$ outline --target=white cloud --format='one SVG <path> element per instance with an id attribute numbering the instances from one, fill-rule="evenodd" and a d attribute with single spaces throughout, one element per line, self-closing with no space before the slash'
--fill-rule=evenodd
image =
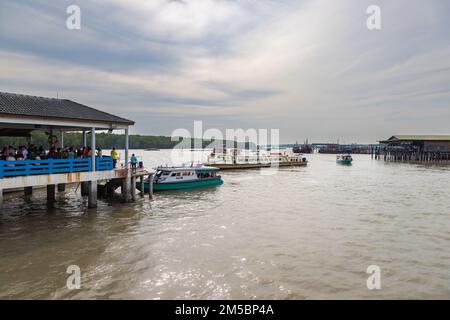
<path id="1" fill-rule="evenodd" d="M 82 12 L 82 32 L 71 34 L 58 25 L 65 17 L 56 15 L 60 7 L 56 5 L 43 10 L 32 4 L 21 9 L 20 4 L 10 5 L 11 14 L 2 14 L 8 24 L 8 40 L 0 44 L 0 85 L 9 90 L 27 93 L 48 94 L 59 90 L 72 98 L 137 120 L 137 128 L 145 132 L 169 134 L 182 119 L 186 123 L 199 119 L 234 127 L 280 127 L 284 140 L 300 140 L 306 137 L 333 140 L 337 138 L 372 141 L 402 130 L 410 132 L 445 131 L 450 120 L 449 95 L 450 65 L 448 61 L 450 50 L 445 13 L 450 6 L 443 0 L 435 0 L 425 4 L 419 1 L 378 1 L 382 10 L 383 30 L 370 32 L 366 27 L 366 8 L 372 2 L 364 0 L 324 1 L 189 0 L 167 1 L 110 0 L 106 1 L 80 1 Z M 20 24 L 31 11 L 37 23 Z M 158 124 L 147 126 L 153 116 L 158 118 Z"/>

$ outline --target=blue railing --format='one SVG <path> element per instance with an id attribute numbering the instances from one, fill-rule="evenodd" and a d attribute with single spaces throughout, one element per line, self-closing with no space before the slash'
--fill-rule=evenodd
<path id="1" fill-rule="evenodd" d="M 112 170 L 113 168 L 113 161 L 112 157 L 106 156 L 102 157 L 97 157 L 96 160 L 96 171 L 108 170 Z"/>
<path id="2" fill-rule="evenodd" d="M 74 158 L 72 159 L 58 159 L 36 160 L 28 160 L 8 161 L 0 160 L 0 178 L 7 177 L 19 176 L 40 175 L 60 173 L 80 172 L 92 170 L 92 162 L 90 158 Z M 96 157 L 96 171 L 107 170 L 113 170 L 113 162 L 111 157 Z"/>

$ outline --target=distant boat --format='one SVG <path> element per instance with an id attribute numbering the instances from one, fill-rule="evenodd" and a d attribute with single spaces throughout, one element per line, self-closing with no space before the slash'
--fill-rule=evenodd
<path id="1" fill-rule="evenodd" d="M 336 158 L 336 162 L 339 164 L 349 165 L 353 163 L 352 162 L 353 160 L 351 155 L 350 154 L 348 155 L 338 155 Z"/>
<path id="2" fill-rule="evenodd" d="M 312 153 L 312 149 L 308 143 L 308 140 L 306 140 L 306 141 L 303 145 L 299 145 L 298 142 L 295 143 L 292 149 L 292 152 L 296 154 L 308 154 Z"/>
<path id="3" fill-rule="evenodd" d="M 158 167 L 156 173 L 153 183 L 153 190 L 157 191 L 174 190 L 189 189 L 201 187 L 221 185 L 223 182 L 220 175 L 217 175 L 218 168 L 206 167 L 202 165 L 196 166 L 166 167 Z M 150 187 L 150 181 L 144 181 L 144 190 L 147 191 Z M 141 187 L 139 182 L 136 184 L 136 188 L 140 190 Z"/>

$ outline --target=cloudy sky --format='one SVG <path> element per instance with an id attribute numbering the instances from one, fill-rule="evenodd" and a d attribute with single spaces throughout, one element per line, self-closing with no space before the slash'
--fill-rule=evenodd
<path id="1" fill-rule="evenodd" d="M 373 142 L 396 133 L 450 134 L 450 1 L 444 0 L 276 0 L 80 0 L 62 1 L 0 0 L 0 91 L 47 96 L 67 98 L 137 121 L 133 133 L 170 135 L 175 128 L 193 129 L 193 120 L 204 120 L 204 127 L 227 128 L 279 128 L 282 142 L 301 141 L 308 137 L 312 141 Z M 375 4 L 381 8 L 382 30 L 370 31 L 366 27 L 367 6 Z M 67 30 L 66 25 L 66 7 L 76 3 L 81 9 L 81 30 Z"/>

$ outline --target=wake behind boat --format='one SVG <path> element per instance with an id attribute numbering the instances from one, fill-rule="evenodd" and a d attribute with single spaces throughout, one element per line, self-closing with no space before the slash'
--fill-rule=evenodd
<path id="1" fill-rule="evenodd" d="M 190 165 L 192 166 L 168 167 L 161 167 L 156 168 L 156 174 L 153 183 L 153 190 L 155 191 L 174 190 L 189 189 L 201 187 L 221 185 L 223 182 L 220 175 L 217 175 L 218 168 L 208 167 L 201 165 L 196 166 Z M 148 180 L 144 182 L 144 190 L 147 191 L 150 187 L 150 181 Z M 138 182 L 135 187 L 140 190 L 141 186 Z"/>

